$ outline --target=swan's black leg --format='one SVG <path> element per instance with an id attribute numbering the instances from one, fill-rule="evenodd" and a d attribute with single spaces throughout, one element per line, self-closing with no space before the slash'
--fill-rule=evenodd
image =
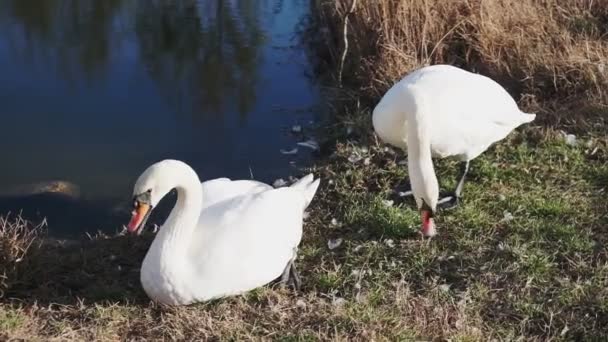
<path id="1" fill-rule="evenodd" d="M 461 196 L 466 176 L 469 170 L 469 161 L 461 162 L 460 169 L 461 174 L 460 179 L 455 190 L 452 194 L 442 198 L 438 202 L 438 207 L 442 209 L 450 209 L 456 207 L 459 203 Z"/>
<path id="2" fill-rule="evenodd" d="M 293 259 L 287 263 L 287 264 L 281 276 L 279 283 L 283 285 L 287 284 L 290 278 L 291 266 L 292 262 L 293 264 Z"/>
<path id="3" fill-rule="evenodd" d="M 466 176 L 468 173 L 470 164 L 469 160 L 461 163 L 461 177 L 455 191 L 455 196 L 460 199 L 463 188 Z"/>
<path id="4" fill-rule="evenodd" d="M 290 280 L 288 281 L 288 285 L 292 287 L 295 291 L 300 291 L 301 285 L 301 280 L 298 272 L 295 265 L 295 260 L 293 260 L 289 263 L 291 264 L 290 271 Z"/>
<path id="5" fill-rule="evenodd" d="M 293 288 L 294 290 L 299 291 L 301 286 L 301 281 L 295 265 L 295 262 L 297 255 L 295 251 L 293 258 L 289 261 L 284 270 L 281 277 L 280 283 L 284 286 L 288 286 Z"/>

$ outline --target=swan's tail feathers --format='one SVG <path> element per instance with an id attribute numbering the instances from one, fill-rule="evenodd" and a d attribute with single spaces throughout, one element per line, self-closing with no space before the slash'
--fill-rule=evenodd
<path id="1" fill-rule="evenodd" d="M 317 191 L 320 184 L 320 179 L 316 179 L 306 187 L 305 196 L 306 196 L 306 200 L 305 209 L 312 201 Z"/>
<path id="2" fill-rule="evenodd" d="M 292 184 L 291 187 L 296 189 L 301 188 L 303 189 L 304 188 L 312 182 L 314 178 L 314 175 L 311 173 L 301 178 Z"/>
<path id="3" fill-rule="evenodd" d="M 534 113 L 524 113 L 522 112 L 523 119 L 523 123 L 528 123 L 534 121 L 536 117 L 536 114 Z"/>
<path id="4" fill-rule="evenodd" d="M 310 204 L 316 193 L 320 183 L 320 179 L 314 180 L 313 174 L 309 174 L 298 180 L 290 187 L 298 190 L 302 192 L 305 198 L 305 209 Z"/>

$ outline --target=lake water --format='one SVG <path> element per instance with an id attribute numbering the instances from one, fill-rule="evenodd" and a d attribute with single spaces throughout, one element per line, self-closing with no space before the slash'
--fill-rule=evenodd
<path id="1" fill-rule="evenodd" d="M 116 231 L 116 221 L 107 217 L 106 211 L 130 197 L 134 181 L 149 164 L 165 158 L 181 159 L 191 165 L 203 180 L 217 177 L 250 178 L 270 182 L 279 177 L 287 177 L 310 160 L 310 150 L 301 146 L 297 155 L 283 155 L 279 149 L 292 149 L 298 141 L 306 140 L 313 124 L 323 119 L 318 89 L 311 77 L 311 67 L 299 40 L 297 28 L 308 13 L 309 1 L 251 0 L 234 1 L 104 0 L 0 0 L 0 143 L 3 151 L 0 170 L 0 194 L 19 185 L 56 180 L 70 181 L 79 187 L 79 199 L 4 196 L 0 201 L 0 214 L 22 208 L 27 217 L 36 220 L 47 216 L 52 236 L 76 235 L 95 230 Z M 291 134 L 292 125 L 302 125 L 305 134 Z"/>

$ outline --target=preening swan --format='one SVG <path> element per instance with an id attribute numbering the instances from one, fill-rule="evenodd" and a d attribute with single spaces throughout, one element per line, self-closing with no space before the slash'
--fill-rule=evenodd
<path id="1" fill-rule="evenodd" d="M 530 114 L 520 111 L 514 99 L 498 83 L 487 77 L 447 65 L 435 65 L 421 68 L 409 74 L 389 89 L 374 109 L 372 118 L 374 130 L 383 141 L 399 148 L 407 149 L 408 157 L 408 170 L 412 191 L 422 218 L 422 233 L 426 236 L 432 236 L 436 233 L 433 219 L 438 204 L 457 203 L 460 197 L 470 161 L 482 153 L 492 144 L 504 138 L 516 127 L 534 120 L 536 114 Z M 455 156 L 462 161 L 460 179 L 453 195 L 439 200 L 439 188 L 431 156 L 440 158 Z"/>
<path id="2" fill-rule="evenodd" d="M 177 202 L 169 216 L 157 234 L 142 263 L 141 278 L 142 287 L 151 299 L 165 304 L 182 305 L 243 293 L 268 283 L 282 275 L 282 282 L 290 282 L 298 288 L 299 280 L 294 263 L 302 234 L 303 212 L 315 195 L 319 182 L 311 173 L 289 187 L 275 189 L 265 184 L 252 181 L 233 181 L 223 178 L 201 183 L 195 171 L 186 164 L 175 160 L 165 160 L 149 166 L 138 179 L 134 187 L 134 209 L 132 218 L 127 227 L 130 233 L 139 233 L 143 227 L 152 210 L 170 190 L 177 189 Z"/>

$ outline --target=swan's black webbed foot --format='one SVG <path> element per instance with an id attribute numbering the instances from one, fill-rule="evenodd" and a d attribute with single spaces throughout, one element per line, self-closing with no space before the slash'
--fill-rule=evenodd
<path id="1" fill-rule="evenodd" d="M 460 203 L 460 197 L 454 193 L 452 194 L 444 197 L 440 199 L 437 203 L 437 208 L 441 209 L 442 210 L 447 210 L 456 208 Z"/>
<path id="2" fill-rule="evenodd" d="M 408 180 L 406 183 L 399 185 L 394 188 L 392 193 L 390 197 L 388 197 L 396 203 L 401 203 L 405 202 L 408 197 L 413 196 L 410 185 Z"/>

